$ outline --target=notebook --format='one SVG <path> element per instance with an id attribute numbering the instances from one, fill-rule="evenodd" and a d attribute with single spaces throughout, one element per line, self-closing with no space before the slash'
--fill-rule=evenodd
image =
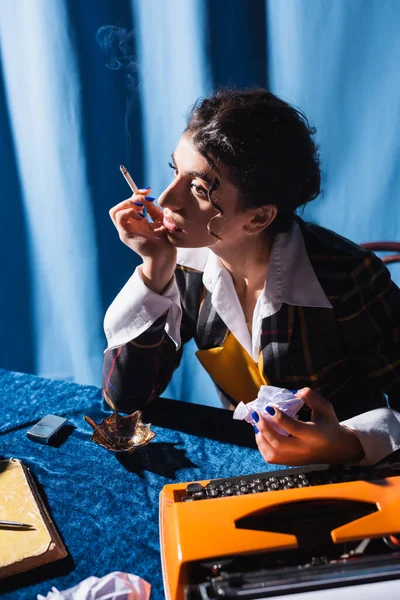
<path id="1" fill-rule="evenodd" d="M 0 526 L 0 578 L 2 578 L 46 564 L 67 556 L 67 551 L 40 496 L 29 469 L 17 459 L 13 458 L 7 460 L 0 460 L 0 520 L 15 521 L 33 525 L 35 529 L 20 529 Z"/>

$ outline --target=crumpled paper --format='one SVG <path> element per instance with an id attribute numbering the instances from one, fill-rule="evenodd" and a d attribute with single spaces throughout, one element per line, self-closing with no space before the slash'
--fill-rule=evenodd
<path id="1" fill-rule="evenodd" d="M 274 422 L 273 418 L 266 410 L 266 406 L 272 406 L 278 408 L 292 418 L 297 418 L 297 414 L 304 404 L 303 400 L 296 397 L 294 393 L 287 389 L 271 386 L 261 386 L 256 399 L 246 404 L 240 401 L 233 414 L 233 418 L 237 420 L 244 420 L 252 425 L 256 425 L 256 421 L 252 418 L 252 412 L 256 412 L 268 421 L 273 426 L 275 430 L 284 435 L 289 435 L 286 431 L 281 428 Z"/>
<path id="2" fill-rule="evenodd" d="M 148 600 L 150 597 L 151 585 L 140 577 L 132 574 L 117 571 L 104 576 L 100 578 L 93 576 L 88 577 L 77 585 L 64 591 L 58 591 L 55 587 L 45 596 L 37 594 L 37 600 Z"/>

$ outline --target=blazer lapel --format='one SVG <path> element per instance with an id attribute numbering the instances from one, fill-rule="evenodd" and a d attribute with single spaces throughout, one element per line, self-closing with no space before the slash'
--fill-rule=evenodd
<path id="1" fill-rule="evenodd" d="M 222 347 L 225 340 L 229 332 L 227 327 L 213 307 L 211 300 L 211 293 L 205 288 L 203 288 L 203 293 L 198 313 L 195 340 L 200 350 L 218 347 Z"/>
<path id="2" fill-rule="evenodd" d="M 270 317 L 265 318 L 262 322 L 261 343 L 261 351 L 263 362 L 263 369 L 265 378 L 272 383 L 285 377 L 287 373 L 288 367 L 289 347 L 294 325 L 296 311 L 296 307 L 291 305 L 283 304 L 280 310 Z"/>

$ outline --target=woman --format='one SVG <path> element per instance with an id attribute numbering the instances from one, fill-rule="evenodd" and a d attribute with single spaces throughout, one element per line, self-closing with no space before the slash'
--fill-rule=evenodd
<path id="1" fill-rule="evenodd" d="M 224 406 L 254 400 L 262 383 L 298 390 L 306 406 L 297 422 L 276 409 L 272 417 L 290 436 L 282 435 L 255 413 L 257 445 L 266 461 L 283 464 L 375 462 L 395 449 L 400 425 L 400 415 L 387 407 L 386 395 L 393 409 L 400 409 L 400 290 L 393 284 L 383 263 L 373 254 L 323 228 L 303 222 L 294 211 L 317 197 L 321 188 L 317 149 L 307 119 L 298 111 L 262 88 L 243 91 L 221 91 L 194 106 L 185 130 L 172 157 L 173 179 L 154 207 L 145 190 L 111 209 L 110 215 L 122 241 L 142 257 L 143 262 L 111 305 L 104 320 L 108 344 L 104 367 L 104 392 L 116 409 L 127 412 L 141 408 L 163 392 L 180 360 L 183 344 L 193 336 L 200 350 L 196 354 L 219 388 Z M 145 206 L 154 223 L 149 223 L 140 212 Z"/>

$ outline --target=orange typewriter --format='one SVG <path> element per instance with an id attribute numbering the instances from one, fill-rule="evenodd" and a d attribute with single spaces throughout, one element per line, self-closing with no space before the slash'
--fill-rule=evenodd
<path id="1" fill-rule="evenodd" d="M 400 593 L 400 564 L 400 463 L 394 458 L 374 467 L 336 467 L 318 466 L 287 469 L 226 479 L 166 485 L 160 494 L 160 538 L 165 595 L 167 600 L 250 599 L 268 598 L 302 592 L 376 582 L 396 584 Z"/>

